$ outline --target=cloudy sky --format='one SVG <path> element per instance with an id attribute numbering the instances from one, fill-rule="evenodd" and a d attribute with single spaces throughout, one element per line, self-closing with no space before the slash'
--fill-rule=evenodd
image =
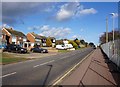
<path id="1" fill-rule="evenodd" d="M 105 20 L 107 15 L 109 19 L 109 31 L 113 30 L 112 29 L 112 19 L 111 15 L 108 15 L 113 12 L 115 13 L 114 19 L 115 17 L 115 28 L 119 27 L 118 26 L 117 22 L 118 16 L 117 11 L 118 13 L 118 3 L 114 2 L 70 2 L 26 2 L 3 2 L 2 5 L 2 22 L 0 22 L 1 25 L 7 27 L 12 27 L 16 30 L 18 30 L 23 32 L 26 34 L 29 32 L 34 32 L 37 34 L 47 36 L 52 36 L 57 38 L 58 39 L 64 38 L 71 39 L 77 38 L 80 39 L 84 39 L 84 40 L 89 42 L 93 42 L 96 44 L 100 43 L 99 42 L 99 37 L 104 31 L 105 33 L 106 26 L 106 22 Z"/>

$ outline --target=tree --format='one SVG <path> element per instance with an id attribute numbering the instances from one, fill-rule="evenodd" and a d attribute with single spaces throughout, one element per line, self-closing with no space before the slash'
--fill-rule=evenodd
<path id="1" fill-rule="evenodd" d="M 86 43 L 85 41 L 85 47 L 89 46 L 88 45 L 87 41 Z"/>
<path id="2" fill-rule="evenodd" d="M 79 47 L 80 44 L 80 39 L 79 41 L 77 37 L 74 41 Z"/>
<path id="3" fill-rule="evenodd" d="M 47 48 L 48 47 L 52 47 L 52 42 L 50 38 L 47 38 L 46 43 Z"/>
<path id="4" fill-rule="evenodd" d="M 73 40 L 69 40 L 69 44 L 72 44 L 75 49 L 79 48 L 78 47 L 78 46 Z"/>
<path id="5" fill-rule="evenodd" d="M 56 45 L 59 45 L 64 44 L 62 39 L 60 40 L 56 40 Z"/>
<path id="6" fill-rule="evenodd" d="M 99 39 L 99 42 L 102 44 L 106 43 L 106 32 L 104 32 L 104 35 L 103 33 Z M 115 40 L 120 39 L 120 31 L 116 30 L 114 32 L 114 38 Z M 113 39 L 113 31 L 109 32 L 108 33 L 108 41 L 112 41 Z"/>
<path id="7" fill-rule="evenodd" d="M 80 43 L 84 45 L 85 43 L 85 41 L 84 40 L 80 40 Z"/>
<path id="8" fill-rule="evenodd" d="M 95 46 L 94 43 L 91 42 L 90 41 L 89 46 L 94 47 Z"/>

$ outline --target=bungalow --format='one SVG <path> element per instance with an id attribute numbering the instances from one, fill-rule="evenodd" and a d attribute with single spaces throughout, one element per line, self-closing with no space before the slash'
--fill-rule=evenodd
<path id="1" fill-rule="evenodd" d="M 27 40 L 25 34 L 23 34 L 23 33 L 19 31 L 13 30 L 13 28 L 3 28 L 2 31 L 2 43 L 7 45 L 10 44 L 17 44 L 22 46 L 25 41 Z"/>

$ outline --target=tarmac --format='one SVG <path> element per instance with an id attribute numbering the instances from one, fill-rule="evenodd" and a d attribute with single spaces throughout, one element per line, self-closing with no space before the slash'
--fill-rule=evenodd
<path id="1" fill-rule="evenodd" d="M 100 87 L 98 86 L 103 87 L 120 87 L 120 72 L 118 70 L 116 65 L 108 59 L 105 55 L 100 49 L 101 48 L 98 48 L 87 58 L 70 74 L 60 81 L 57 85 L 59 85 L 59 87 L 67 87 L 65 86 L 70 87 L 68 86 L 75 87 Z"/>

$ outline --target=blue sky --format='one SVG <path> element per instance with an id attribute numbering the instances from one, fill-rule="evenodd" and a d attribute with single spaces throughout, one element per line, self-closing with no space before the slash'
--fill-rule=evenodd
<path id="1" fill-rule="evenodd" d="M 41 3 L 19 2 L 3 2 L 2 5 L 2 25 L 6 27 L 12 27 L 16 30 L 22 31 L 22 32 L 26 34 L 29 32 L 34 32 L 37 34 L 43 35 L 46 36 L 52 36 L 57 38 L 58 39 L 64 38 L 71 39 L 77 38 L 79 39 L 83 39 L 88 42 L 93 42 L 96 44 L 100 43 L 99 42 L 99 38 L 102 33 L 105 32 L 106 26 L 106 20 L 105 22 L 106 16 L 108 16 L 109 26 L 109 31 L 113 30 L 112 29 L 112 18 L 109 14 L 113 12 L 115 13 L 114 20 L 115 18 L 115 28 L 118 28 L 118 20 L 117 22 L 118 16 L 118 3 L 116 2 L 65 2 L 49 2 L 45 3 L 39 2 Z"/>

